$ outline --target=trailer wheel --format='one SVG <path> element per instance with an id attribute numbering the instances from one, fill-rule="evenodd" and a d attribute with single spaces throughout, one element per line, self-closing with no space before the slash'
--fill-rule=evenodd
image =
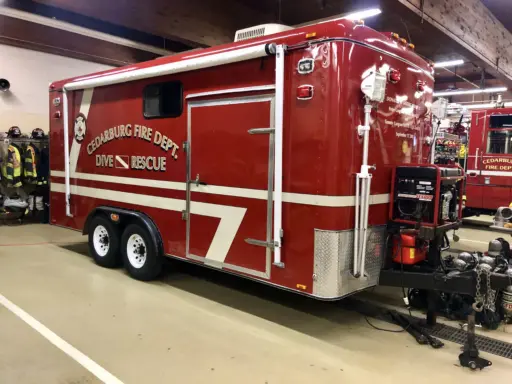
<path id="1" fill-rule="evenodd" d="M 91 220 L 88 239 L 89 251 L 96 263 L 102 267 L 113 268 L 120 265 L 119 244 L 119 231 L 108 219 L 100 215 L 97 215 Z"/>
<path id="2" fill-rule="evenodd" d="M 138 224 L 130 224 L 124 231 L 121 240 L 121 249 L 124 265 L 130 276 L 138 280 L 147 281 L 155 279 L 160 273 L 162 269 L 162 256 L 159 251 L 157 244 L 155 244 L 147 230 Z"/>

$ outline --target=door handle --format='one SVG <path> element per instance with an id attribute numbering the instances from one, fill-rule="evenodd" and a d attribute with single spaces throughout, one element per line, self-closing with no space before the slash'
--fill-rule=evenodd
<path id="1" fill-rule="evenodd" d="M 196 178 L 193 182 L 195 183 L 198 188 L 199 185 L 206 186 L 207 184 L 207 183 L 200 181 L 200 175 L 198 174 L 197 173 Z"/>
<path id="2" fill-rule="evenodd" d="M 468 172 L 468 176 L 473 177 L 475 177 L 479 174 L 476 172 Z"/>

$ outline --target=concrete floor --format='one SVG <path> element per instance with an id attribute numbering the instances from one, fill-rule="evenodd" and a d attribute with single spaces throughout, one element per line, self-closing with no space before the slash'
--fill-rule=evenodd
<path id="1" fill-rule="evenodd" d="M 501 380 L 512 371 L 512 360 L 481 354 L 494 362 L 494 366 L 481 372 L 471 372 L 458 366 L 459 345 L 448 343 L 441 351 L 418 345 L 407 333 L 389 333 L 372 329 L 359 314 L 342 310 L 336 303 L 323 303 L 218 272 L 178 262 L 170 263 L 164 276 L 158 282 L 144 283 L 130 279 L 123 270 L 109 270 L 98 267 L 88 256 L 84 237 L 73 231 L 42 225 L 26 225 L 22 227 L 1 227 L 0 232 L 0 331 L 0 384 L 73 384 L 102 382 L 92 373 L 102 369 L 112 375 L 111 383 L 268 383 L 354 383 L 358 382 L 401 383 L 451 383 L 455 382 L 480 383 L 484 380 Z M 31 322 L 46 338 L 7 308 L 5 303 L 12 303 L 42 324 Z M 372 320 L 378 326 L 390 329 L 393 325 Z M 43 332 L 45 326 L 54 333 Z"/>

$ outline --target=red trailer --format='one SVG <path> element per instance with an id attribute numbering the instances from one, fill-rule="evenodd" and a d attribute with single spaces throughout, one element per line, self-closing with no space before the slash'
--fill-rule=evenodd
<path id="1" fill-rule="evenodd" d="M 91 75 L 52 83 L 50 89 L 51 143 L 51 224 L 82 231 L 89 236 L 90 252 L 98 264 L 111 268 L 123 262 L 131 277 L 147 280 L 157 277 L 164 256 L 195 263 L 323 299 L 336 299 L 377 284 L 386 242 L 392 168 L 403 163 L 427 163 L 431 133 L 432 67 L 395 34 L 381 34 L 357 22 L 339 19 L 212 48 L 180 54 Z"/>
<path id="2" fill-rule="evenodd" d="M 502 206 L 509 206 L 512 200 L 512 108 L 492 109 L 473 111 L 471 118 L 471 126 L 469 136 L 469 150 L 467 158 L 466 207 L 477 210 L 495 210 Z"/>

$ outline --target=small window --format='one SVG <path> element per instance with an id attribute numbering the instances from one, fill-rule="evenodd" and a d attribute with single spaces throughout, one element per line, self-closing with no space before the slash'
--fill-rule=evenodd
<path id="1" fill-rule="evenodd" d="M 182 83 L 178 81 L 172 81 L 170 82 L 160 83 L 148 85 L 144 88 L 143 107 L 144 111 L 143 112 L 145 118 L 164 118 L 177 117 L 181 115 L 183 107 L 183 90 Z"/>
<path id="2" fill-rule="evenodd" d="M 498 154 L 512 154 L 512 130 L 490 130 L 488 136 L 487 149 L 487 153 Z"/>
<path id="3" fill-rule="evenodd" d="M 509 115 L 491 115 L 490 118 L 490 128 L 493 129 L 498 129 L 502 128 L 507 129 L 507 128 L 512 129 L 512 115 L 508 114 Z"/>

